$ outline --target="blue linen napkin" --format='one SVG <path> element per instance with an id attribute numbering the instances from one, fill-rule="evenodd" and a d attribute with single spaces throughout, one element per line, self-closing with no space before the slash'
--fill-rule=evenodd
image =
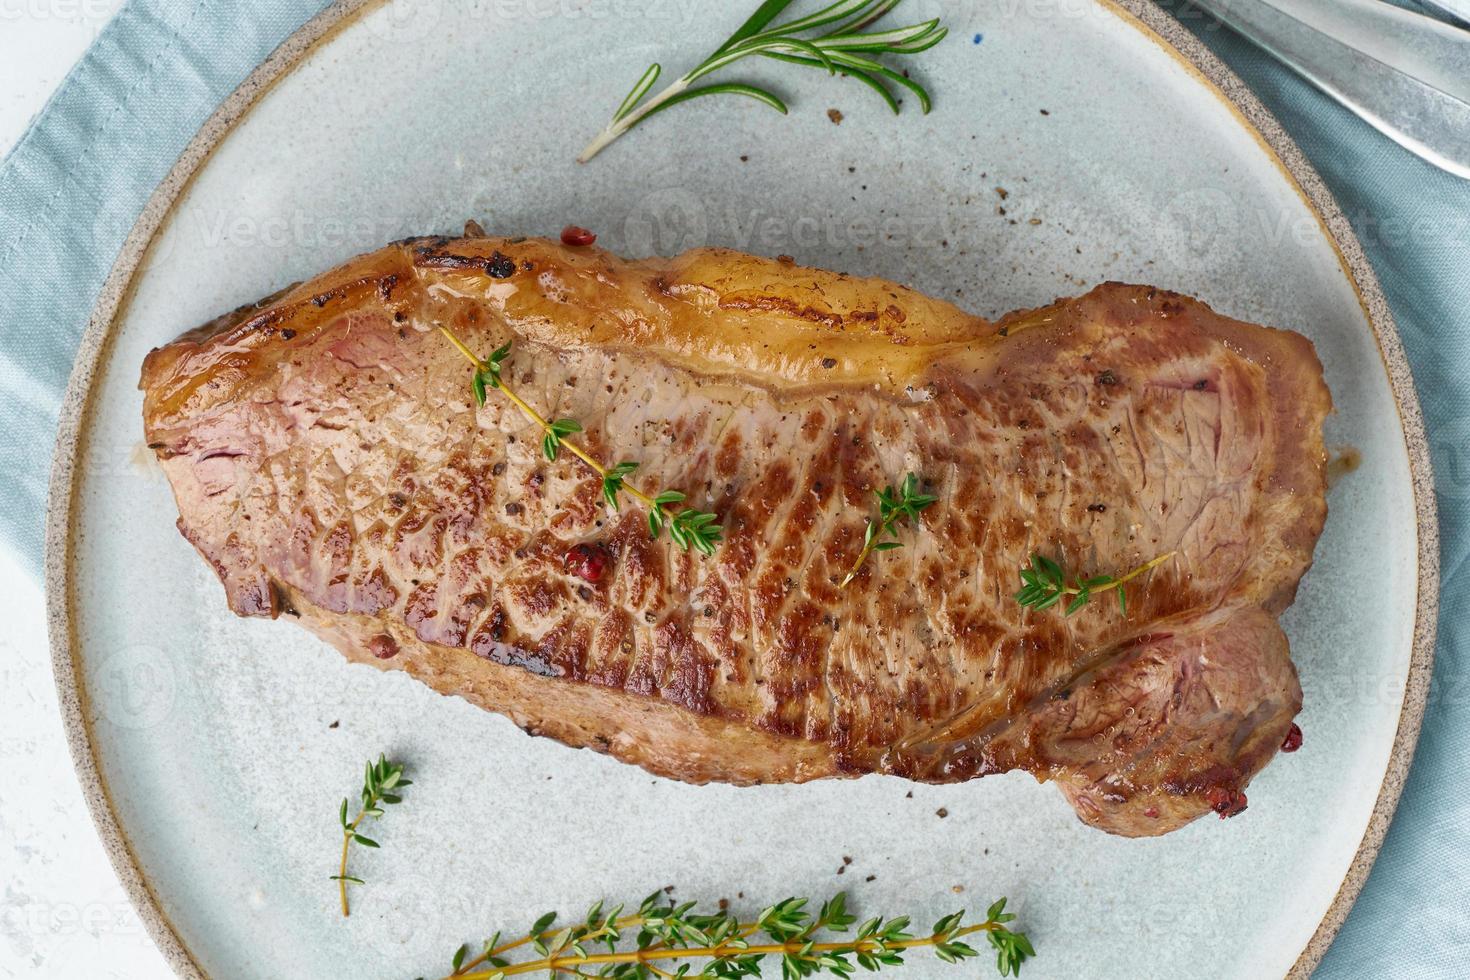
<path id="1" fill-rule="evenodd" d="M 1410 156 L 1233 33 L 1195 13 L 1186 23 L 1250 85 L 1301 145 L 1350 217 L 1381 279 L 1409 354 L 1431 436 L 1442 525 L 1443 595 L 1435 680 L 1417 755 L 1397 816 L 1364 893 L 1319 970 L 1318 977 L 1456 977 L 1470 974 L 1470 797 L 1460 784 L 1470 751 L 1470 631 L 1465 559 L 1470 552 L 1470 185 Z M 8 491 L 0 496 L 0 544 L 38 573 L 49 459 L 59 404 L 79 338 L 104 280 L 135 217 L 207 116 L 282 40 L 325 5 L 320 0 L 130 0 L 92 46 L 0 168 L 0 418 L 0 466 Z"/>
<path id="2" fill-rule="evenodd" d="M 79 339 L 102 285 L 138 213 L 210 113 L 280 42 L 325 5 L 321 0 L 129 0 L 101 33 L 0 166 L 0 415 L 5 421 L 0 439 L 0 469 L 6 488 L 0 496 L 0 546 L 17 552 L 23 564 L 38 572 L 49 466 L 59 406 Z"/>

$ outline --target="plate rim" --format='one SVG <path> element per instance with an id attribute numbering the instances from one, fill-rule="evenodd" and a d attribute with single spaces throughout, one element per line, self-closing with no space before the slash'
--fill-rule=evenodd
<path id="1" fill-rule="evenodd" d="M 151 939 L 178 977 L 206 980 L 207 976 L 173 925 L 140 866 L 115 811 L 95 753 L 71 619 L 73 520 L 76 505 L 77 453 L 84 441 L 90 383 L 112 343 L 115 323 L 128 302 L 151 243 L 213 151 L 266 93 L 358 16 L 387 0 L 336 0 L 295 30 L 213 111 L 156 188 L 126 238 L 97 299 L 81 339 L 62 402 L 48 490 L 44 569 L 48 632 L 61 716 L 73 764 L 89 811 L 112 866 Z M 1157 44 L 1231 111 L 1246 133 L 1255 139 L 1319 222 L 1358 298 L 1380 352 L 1403 432 L 1416 518 L 1417 592 L 1409 662 L 1399 719 L 1383 778 L 1367 826 L 1335 896 L 1287 975 L 1292 980 L 1309 977 L 1344 923 L 1380 851 L 1413 760 L 1432 675 L 1439 596 L 1439 530 L 1428 439 L 1411 372 L 1392 314 L 1361 244 L 1328 188 L 1282 125 L 1236 74 L 1155 0 L 1092 0 Z"/>

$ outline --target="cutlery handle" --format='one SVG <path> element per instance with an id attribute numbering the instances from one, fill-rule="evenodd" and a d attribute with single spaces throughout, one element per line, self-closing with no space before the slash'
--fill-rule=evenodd
<path id="1" fill-rule="evenodd" d="M 1428 5 L 1439 10 L 1465 24 L 1470 25 L 1470 0 L 1422 0 Z"/>
<path id="2" fill-rule="evenodd" d="M 1436 19 L 1374 0 L 1193 0 L 1196 4 L 1271 53 L 1396 142 L 1447 171 L 1470 180 L 1470 34 Z"/>

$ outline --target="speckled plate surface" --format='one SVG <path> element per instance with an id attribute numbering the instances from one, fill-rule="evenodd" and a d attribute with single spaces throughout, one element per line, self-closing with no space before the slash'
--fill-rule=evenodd
<path id="1" fill-rule="evenodd" d="M 1341 922 L 1375 855 L 1413 750 L 1431 659 L 1438 554 L 1427 456 L 1407 369 L 1376 283 L 1336 206 L 1273 119 L 1174 22 L 1147 2 L 912 2 L 922 15 L 944 14 L 954 35 L 915 64 L 937 97 L 933 114 L 894 117 L 863 88 L 812 73 L 770 75 L 795 108 L 785 119 L 751 102 L 707 100 L 658 118 L 585 167 L 571 161 L 647 62 L 690 63 L 738 22 L 747 4 L 716 17 L 697 0 L 336 4 L 262 67 L 207 126 L 144 213 L 98 307 L 69 392 L 54 480 L 47 569 L 57 670 L 77 766 L 104 839 L 147 925 L 181 974 L 226 977 L 414 976 L 444 969 L 456 945 L 601 896 L 637 898 L 656 888 L 749 911 L 770 898 L 847 889 L 859 912 L 935 914 L 1007 894 L 1041 952 L 1028 977 L 1265 976 L 1308 972 Z M 1202 821 L 1162 840 L 1122 841 L 1082 827 L 1054 790 L 1018 774 L 944 788 L 879 777 L 798 787 L 688 787 L 520 733 L 509 722 L 395 676 L 353 666 L 291 624 L 233 619 L 212 573 L 174 530 L 175 505 L 142 444 L 137 369 L 146 350 L 219 313 L 397 236 L 455 230 L 470 216 L 498 234 L 550 234 L 576 220 L 620 252 L 647 255 L 709 242 L 900 281 L 991 316 L 1118 278 L 1195 293 L 1231 316 L 1292 327 L 1316 341 L 1337 403 L 1327 440 L 1362 462 L 1333 485 L 1328 526 L 1286 626 L 1305 689 L 1305 749 L 1276 761 L 1251 786 L 1249 812 L 1231 822 Z M 357 787 L 362 759 L 382 751 L 410 763 L 417 783 L 353 866 L 367 881 L 344 922 L 332 887 L 338 801 Z M 906 977 L 973 976 L 918 957 Z"/>

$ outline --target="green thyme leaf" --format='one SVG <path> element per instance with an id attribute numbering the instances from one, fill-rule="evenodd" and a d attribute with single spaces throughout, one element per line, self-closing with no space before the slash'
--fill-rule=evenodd
<path id="1" fill-rule="evenodd" d="M 379 848 L 380 844 L 359 831 L 359 827 L 365 819 L 381 817 L 384 812 L 380 804 L 396 804 L 401 802 L 401 794 L 385 792 L 390 789 L 400 791 L 412 783 L 403 777 L 403 764 L 391 763 L 381 754 L 376 763 L 369 761 L 364 768 L 363 784 L 360 794 L 362 804 L 359 813 L 350 822 L 347 818 L 348 801 L 344 799 L 339 810 L 339 821 L 343 836 L 340 871 L 330 879 L 339 882 L 339 896 L 344 917 L 349 914 L 346 886 L 348 882 L 362 884 L 362 879 L 347 874 L 347 863 L 351 844 L 355 843 L 368 848 Z"/>
<path id="2" fill-rule="evenodd" d="M 879 515 L 876 523 L 870 519 L 865 529 L 863 546 L 855 563 L 839 585 L 844 586 L 851 582 L 872 553 L 892 550 L 902 546 L 897 530 L 897 525 L 918 526 L 920 522 L 920 513 L 939 500 L 936 496 L 919 493 L 920 481 L 916 474 L 908 473 L 897 488 L 890 486 L 873 492 L 878 504 Z M 885 537 L 893 539 L 884 542 Z"/>
<path id="3" fill-rule="evenodd" d="M 1126 591 L 1124 587 L 1128 581 L 1152 569 L 1173 557 L 1175 552 L 1168 552 L 1118 577 L 1102 575 L 1079 579 L 1068 585 L 1064 571 L 1057 562 L 1039 553 L 1032 555 L 1029 569 L 1023 566 L 1020 570 L 1021 587 L 1013 596 L 1022 607 L 1043 611 L 1065 600 L 1064 615 L 1071 616 L 1086 606 L 1095 592 L 1115 590 L 1118 597 L 1120 612 L 1125 618 L 1127 614 Z"/>

